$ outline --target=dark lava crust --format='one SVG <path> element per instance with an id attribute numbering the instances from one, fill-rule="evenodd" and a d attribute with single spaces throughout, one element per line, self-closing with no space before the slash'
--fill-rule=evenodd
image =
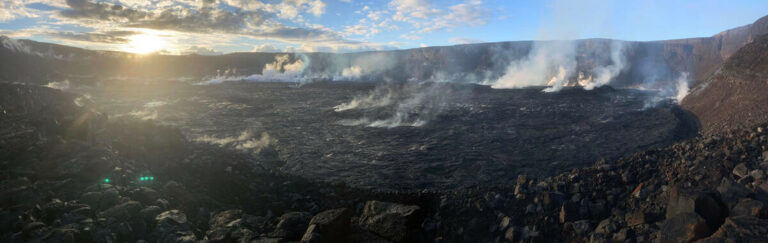
<path id="1" fill-rule="evenodd" d="M 500 90 L 474 85 L 428 84 L 417 85 L 390 84 L 392 91 L 412 94 L 384 107 L 335 111 L 334 107 L 370 93 L 376 85 L 368 83 L 334 82 L 309 84 L 295 89 L 284 83 L 236 83 L 206 86 L 150 87 L 143 85 L 114 86 L 90 92 L 103 111 L 112 115 L 139 111 L 142 115 L 157 113 L 159 122 L 180 127 L 192 141 L 199 136 L 236 137 L 247 129 L 257 134 L 265 132 L 275 139 L 274 160 L 266 164 L 272 168 L 314 180 L 342 182 L 359 187 L 385 189 L 455 188 L 482 185 L 498 185 L 510 183 L 519 174 L 545 176 L 590 164 L 601 158 L 611 159 L 632 152 L 664 145 L 696 135 L 696 121 L 674 105 L 663 104 L 647 109 L 643 108 L 653 94 L 646 92 L 605 88 L 590 91 L 567 89 L 557 93 L 542 93 L 540 88 Z M 402 126 L 391 128 L 340 125 L 343 121 L 365 119 L 388 119 L 396 114 L 399 105 L 411 96 L 426 94 L 419 104 L 411 114 L 427 121 L 422 127 Z M 168 104 L 155 108 L 142 108 L 150 101 L 162 101 Z"/>

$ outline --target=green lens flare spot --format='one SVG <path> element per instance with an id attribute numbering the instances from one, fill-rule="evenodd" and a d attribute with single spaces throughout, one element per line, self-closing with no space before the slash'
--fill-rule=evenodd
<path id="1" fill-rule="evenodd" d="M 150 175 L 149 180 L 154 180 L 154 178 L 155 177 L 151 176 Z"/>
<path id="2" fill-rule="evenodd" d="M 104 181 L 105 183 L 109 183 L 110 181 L 110 179 L 109 178 L 105 178 Z"/>

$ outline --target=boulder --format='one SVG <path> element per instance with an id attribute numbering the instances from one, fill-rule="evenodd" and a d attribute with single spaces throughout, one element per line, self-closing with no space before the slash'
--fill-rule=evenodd
<path id="1" fill-rule="evenodd" d="M 661 242 L 689 242 L 695 240 L 700 239 L 709 235 L 711 231 L 705 220 L 697 214 L 693 212 L 684 212 L 667 219 L 661 227 L 660 238 Z"/>
<path id="2" fill-rule="evenodd" d="M 215 228 L 222 227 L 235 220 L 240 218 L 242 215 L 242 211 L 240 210 L 228 210 L 219 213 L 213 216 L 209 221 L 209 225 L 211 229 Z"/>
<path id="3" fill-rule="evenodd" d="M 678 187 L 673 187 L 669 192 L 669 199 L 666 211 L 666 218 L 669 219 L 679 214 L 691 213 L 695 213 L 704 218 L 707 224 L 712 228 L 716 228 L 720 226 L 727 215 L 727 208 L 721 203 L 708 193 L 698 192 L 691 192 L 683 190 Z"/>
<path id="4" fill-rule="evenodd" d="M 736 216 L 734 217 L 730 217 L 726 219 L 722 226 L 708 238 L 701 242 L 768 242 L 768 220 L 758 218 L 750 216 Z"/>
<path id="5" fill-rule="evenodd" d="M 738 202 L 740 198 L 744 198 L 753 193 L 744 186 L 730 179 L 731 178 L 724 177 L 721 181 L 717 188 L 717 190 L 720 194 L 723 201 L 728 204 L 732 205 Z"/>
<path id="6" fill-rule="evenodd" d="M 646 215 L 644 212 L 638 210 L 633 212 L 626 215 L 625 218 L 626 225 L 631 227 L 633 226 L 645 224 L 647 222 Z"/>
<path id="7" fill-rule="evenodd" d="M 312 216 L 310 213 L 304 212 L 289 212 L 282 215 L 274 231 L 270 233 L 270 237 L 281 238 L 288 240 L 300 240 L 308 226 Z"/>
<path id="8" fill-rule="evenodd" d="M 156 225 L 153 235 L 157 240 L 159 242 L 195 242 L 197 239 L 193 232 L 186 216 L 183 212 L 174 209 L 174 210 L 165 211 L 155 217 Z"/>
<path id="9" fill-rule="evenodd" d="M 730 216 L 751 216 L 760 218 L 764 219 L 768 218 L 768 209 L 763 202 L 748 198 L 743 199 L 731 209 Z"/>
<path id="10" fill-rule="evenodd" d="M 598 234 L 609 235 L 617 230 L 617 228 L 616 224 L 612 222 L 613 221 L 609 218 L 601 221 L 598 225 L 594 230 L 594 232 Z"/>
<path id="11" fill-rule="evenodd" d="M 746 165 L 745 163 L 741 163 L 737 165 L 736 165 L 733 170 L 732 173 L 738 177 L 739 178 L 741 178 L 747 176 L 749 172 L 749 170 Z"/>
<path id="12" fill-rule="evenodd" d="M 130 201 L 120 204 L 106 210 L 102 214 L 106 217 L 113 218 L 118 221 L 125 221 L 131 218 L 140 216 L 140 212 L 143 208 L 140 202 L 134 201 Z"/>
<path id="13" fill-rule="evenodd" d="M 300 242 L 305 243 L 320 243 L 325 242 L 323 236 L 323 235 L 318 232 L 318 225 L 316 224 L 311 224 L 307 229 Z M 336 241 L 340 241 L 337 237 Z"/>
<path id="14" fill-rule="evenodd" d="M 421 208 L 418 206 L 376 201 L 366 201 L 363 212 L 359 220 L 360 225 L 365 229 L 392 241 L 401 242 L 409 239 L 410 233 L 410 229 L 417 228 L 420 222 L 420 214 Z"/>
<path id="15" fill-rule="evenodd" d="M 132 198 L 142 203 L 147 205 L 155 203 L 156 201 L 159 197 L 159 193 L 153 189 L 146 187 L 140 187 L 130 192 L 131 198 Z"/>
<path id="16" fill-rule="evenodd" d="M 312 218 L 309 226 L 314 228 L 316 233 L 318 233 L 326 239 L 330 240 L 339 239 L 345 236 L 349 231 L 349 223 L 352 215 L 352 211 L 346 208 L 341 208 L 337 209 L 333 209 L 324 211 L 319 213 Z"/>

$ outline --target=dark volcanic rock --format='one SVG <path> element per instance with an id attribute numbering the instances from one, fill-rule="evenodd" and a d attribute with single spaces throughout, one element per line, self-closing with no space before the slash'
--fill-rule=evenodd
<path id="1" fill-rule="evenodd" d="M 299 240 L 302 238 L 303 234 L 309 225 L 312 215 L 306 212 L 289 212 L 281 216 L 276 228 L 270 235 L 271 237 L 284 238 L 288 240 Z"/>
<path id="2" fill-rule="evenodd" d="M 661 229 L 661 242 L 689 242 L 695 240 L 700 239 L 709 235 L 711 231 L 705 220 L 697 214 L 692 212 L 684 212 L 667 219 L 664 223 Z"/>
<path id="3" fill-rule="evenodd" d="M 350 219 L 352 215 L 352 211 L 346 208 L 341 208 L 339 209 L 333 209 L 324 211 L 319 213 L 312 218 L 310 222 L 310 227 L 312 227 L 312 232 L 308 229 L 304 236 L 308 233 L 311 235 L 317 233 L 328 239 L 342 239 L 350 230 Z"/>
<path id="4" fill-rule="evenodd" d="M 768 220 L 747 216 L 728 217 L 722 226 L 708 238 L 701 241 L 703 242 L 765 242 L 766 238 L 766 233 L 768 233 Z"/>
<path id="5" fill-rule="evenodd" d="M 408 240 L 412 229 L 420 223 L 419 220 L 420 207 L 412 205 L 405 205 L 393 203 L 376 201 L 367 201 L 361 215 L 359 224 L 364 228 L 383 237 L 393 241 L 400 242 Z"/>

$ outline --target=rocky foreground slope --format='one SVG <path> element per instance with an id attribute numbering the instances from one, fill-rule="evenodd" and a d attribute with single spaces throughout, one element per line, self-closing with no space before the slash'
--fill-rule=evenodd
<path id="1" fill-rule="evenodd" d="M 386 192 L 354 189 L 343 185 L 317 183 L 267 170 L 258 160 L 216 147 L 188 142 L 175 128 L 156 125 L 151 122 L 108 118 L 90 109 L 87 100 L 59 91 L 35 86 L 0 84 L 0 230 L 0 241 L 95 242 L 120 241 L 180 242 L 203 241 L 228 242 L 550 242 L 676 242 L 698 240 L 710 242 L 765 242 L 768 231 L 768 125 L 764 124 L 745 129 L 690 140 L 667 147 L 638 153 L 617 160 L 599 161 L 593 166 L 542 179 L 519 176 L 513 184 L 490 188 L 476 188 L 446 191 Z"/>

